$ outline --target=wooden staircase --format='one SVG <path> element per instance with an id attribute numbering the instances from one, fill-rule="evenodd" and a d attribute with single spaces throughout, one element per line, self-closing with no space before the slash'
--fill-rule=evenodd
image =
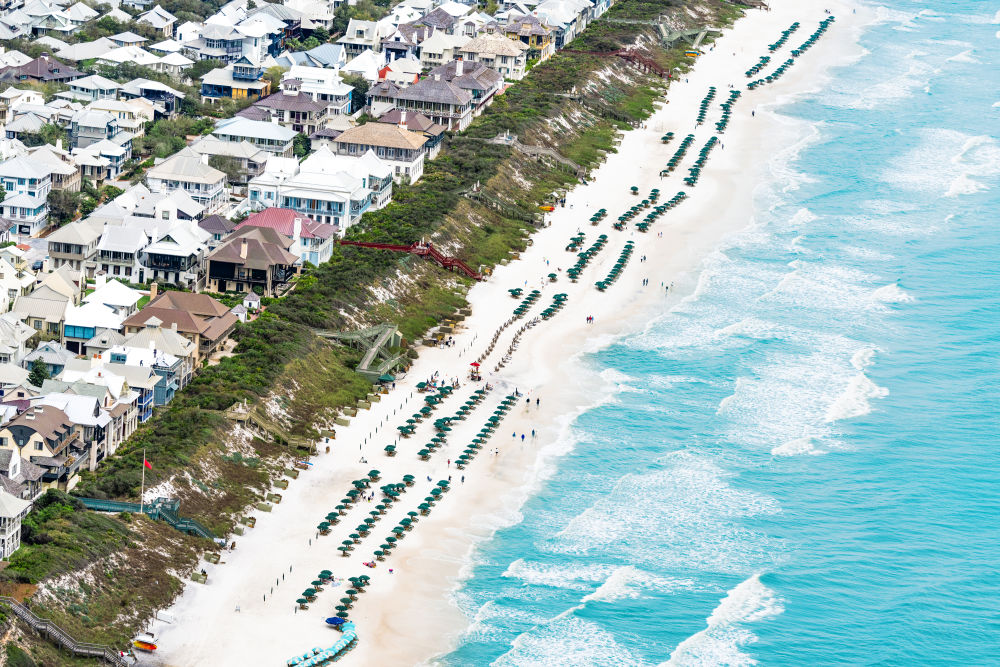
<path id="1" fill-rule="evenodd" d="M 107 646 L 76 641 L 71 635 L 51 621 L 38 617 L 26 607 L 12 598 L 0 595 L 0 603 L 4 604 L 12 610 L 17 617 L 27 624 L 33 629 L 57 644 L 62 648 L 78 656 L 97 658 L 117 667 L 129 667 L 133 662 L 121 656 L 118 651 Z"/>

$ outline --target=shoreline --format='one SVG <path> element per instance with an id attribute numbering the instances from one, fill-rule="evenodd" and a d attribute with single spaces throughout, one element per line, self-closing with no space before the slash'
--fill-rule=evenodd
<path id="1" fill-rule="evenodd" d="M 824 15 L 821 8 L 802 8 L 783 0 L 770 12 L 749 11 L 703 55 L 684 81 L 672 82 L 667 99 L 642 127 L 626 132 L 619 148 L 586 184 L 567 193 L 567 205 L 550 214 L 551 225 L 534 234 L 529 250 L 468 293 L 473 314 L 455 335 L 455 348 L 425 348 L 401 386 L 339 431 L 330 454 L 316 455 L 313 467 L 292 484 L 272 513 L 254 513 L 259 521 L 218 566 L 209 566 L 209 586 L 188 585 L 170 610 L 179 623 L 154 623 L 162 649 L 153 664 L 188 665 L 283 661 L 314 646 L 327 646 L 340 636 L 323 626 L 322 619 L 331 614 L 338 588 L 325 591 L 309 611 L 293 612 L 294 600 L 316 572 L 327 567 L 339 577 L 371 574 L 373 583 L 351 612 L 362 641 L 341 660 L 349 664 L 409 664 L 430 661 L 452 649 L 471 621 L 454 603 L 454 593 L 472 573 L 476 548 L 500 528 L 517 520 L 524 503 L 551 473 L 554 460 L 572 450 L 571 429 L 575 416 L 612 397 L 613 388 L 584 362 L 585 356 L 642 327 L 696 290 L 700 263 L 730 235 L 752 225 L 754 190 L 770 167 L 767 144 L 793 150 L 803 141 L 801 125 L 773 111 L 805 91 L 802 85 L 847 57 L 845 42 L 860 25 L 847 19 L 851 6 L 835 2 L 838 23 L 779 82 L 742 95 L 696 189 L 680 182 L 697 151 L 711 134 L 728 83 L 744 84 L 743 70 L 766 51 L 766 44 L 795 19 L 804 25 L 791 42 L 798 45 Z M 608 234 L 608 243 L 574 285 L 561 274 L 556 284 L 543 283 L 540 303 L 547 304 L 555 292 L 569 292 L 568 304 L 555 318 L 525 332 L 520 349 L 501 373 L 489 374 L 517 327 L 505 330 L 485 365 L 484 377 L 499 389 L 448 437 L 451 444 L 425 465 L 413 455 L 429 429 L 398 443 L 399 455 L 386 459 L 380 448 L 393 440 L 395 426 L 423 400 L 408 390 L 436 369 L 463 382 L 437 416 L 448 415 L 477 385 L 464 383 L 464 372 L 517 303 L 505 291 L 524 282 L 524 275 L 543 277 L 554 267 L 564 269 L 572 264 L 563 246 L 579 227 L 589 243 L 599 234 Z M 414 529 L 386 561 L 371 573 L 359 564 L 379 542 L 371 537 L 348 559 L 334 551 L 346 528 L 312 541 L 313 526 L 336 504 L 350 481 L 372 468 L 381 469 L 386 482 L 406 471 L 440 480 L 454 474 L 453 491 Z M 466 469 L 464 485 L 444 460 L 457 454 L 494 403 L 515 387 L 543 405 L 517 406 L 485 447 L 501 451 L 492 458 L 485 451 Z M 660 218 L 646 234 L 614 231 L 610 222 L 654 187 L 661 188 L 660 204 L 682 189 L 689 199 Z M 685 134 L 691 131 L 698 104 L 711 84 L 719 88 L 707 122 L 693 131 L 696 139 L 679 169 L 663 180 L 657 174 Z M 619 280 L 602 295 L 592 283 L 605 276 L 627 240 L 636 242 L 636 251 Z M 275 639 L 264 646 L 218 645 L 214 637 L 253 637 L 265 632 Z M 284 574 L 288 563 L 290 583 L 271 589 L 261 582 Z M 424 492 L 406 493 L 393 514 L 407 510 Z M 602 205 L 609 217 L 593 228 L 586 219 Z M 505 438 L 507 432 L 528 433 L 537 430 L 536 442 Z M 659 280 L 677 285 L 668 296 L 659 290 Z M 677 136 L 663 147 L 658 137 L 669 130 Z M 376 525 L 375 535 L 388 530 L 392 518 Z M 353 448 L 358 442 L 367 463 L 358 462 Z M 632 183 L 640 187 L 639 198 L 627 193 Z M 587 387 L 601 387 L 597 397 Z M 649 287 L 637 287 L 648 276 Z"/>

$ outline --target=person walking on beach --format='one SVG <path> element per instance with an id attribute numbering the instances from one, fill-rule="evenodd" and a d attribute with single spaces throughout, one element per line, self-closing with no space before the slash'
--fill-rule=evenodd
<path id="1" fill-rule="evenodd" d="M 523 433 L 521 435 L 521 439 L 523 445 L 525 438 L 525 434 Z"/>

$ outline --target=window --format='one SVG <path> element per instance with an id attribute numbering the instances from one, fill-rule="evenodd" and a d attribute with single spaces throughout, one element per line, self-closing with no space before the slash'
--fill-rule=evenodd
<path id="1" fill-rule="evenodd" d="M 43 444 L 40 442 L 36 442 L 35 444 L 34 442 L 34 447 L 35 451 L 42 451 L 43 449 Z"/>

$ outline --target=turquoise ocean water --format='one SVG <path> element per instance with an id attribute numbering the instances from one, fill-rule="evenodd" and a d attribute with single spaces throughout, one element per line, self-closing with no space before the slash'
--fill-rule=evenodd
<path id="1" fill-rule="evenodd" d="M 1000 15 L 991 3 L 962 0 L 927 4 L 898 1 L 878 9 L 879 20 L 861 36 L 866 55 L 837 69 L 825 90 L 801 96 L 780 111 L 807 124 L 802 143 L 783 152 L 756 195 L 755 225 L 732 237 L 705 260 L 685 299 L 645 328 L 585 360 L 615 385 L 614 399 L 579 416 L 572 426 L 573 449 L 555 461 L 553 473 L 527 503 L 519 519 L 482 545 L 457 601 L 473 622 L 457 649 L 441 659 L 445 665 L 737 665 L 980 665 L 1000 663 L 1000 197 Z"/>

